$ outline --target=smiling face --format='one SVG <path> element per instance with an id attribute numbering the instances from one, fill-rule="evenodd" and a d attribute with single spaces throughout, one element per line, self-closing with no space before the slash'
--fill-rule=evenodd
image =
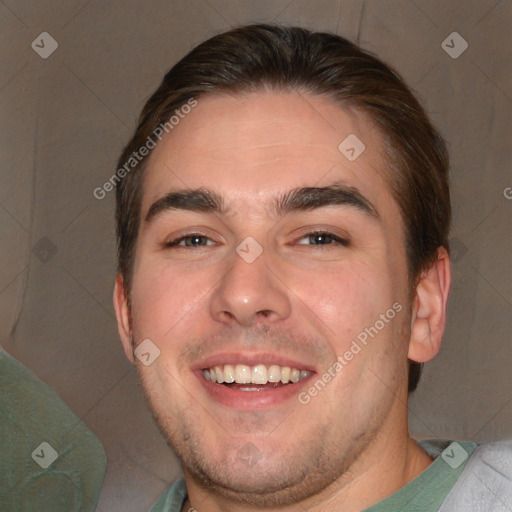
<path id="1" fill-rule="evenodd" d="M 131 340 L 136 344 L 149 338 L 161 353 L 148 367 L 135 360 L 152 411 L 181 460 L 187 476 L 220 494 L 256 504 L 291 502 L 321 491 L 347 471 L 383 454 L 386 442 L 406 433 L 407 357 L 411 321 L 404 234 L 400 213 L 384 179 L 386 169 L 380 135 L 369 120 L 361 114 L 345 111 L 326 98 L 296 93 L 255 92 L 247 95 L 199 97 L 198 105 L 153 151 L 145 171 L 141 218 L 133 276 L 131 313 L 121 297 L 116 306 L 119 318 L 131 316 L 132 332 L 122 338 L 128 357 L 133 358 Z M 337 147 L 352 133 L 366 145 L 362 154 L 351 162 Z"/>

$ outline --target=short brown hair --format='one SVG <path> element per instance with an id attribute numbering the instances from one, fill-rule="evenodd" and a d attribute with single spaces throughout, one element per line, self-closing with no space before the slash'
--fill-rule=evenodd
<path id="1" fill-rule="evenodd" d="M 123 151 L 118 162 L 118 169 L 122 168 L 134 153 L 145 144 L 157 127 L 168 122 L 178 109 L 192 99 L 211 93 L 244 93 L 263 89 L 306 92 L 330 97 L 343 108 L 353 108 L 366 114 L 381 132 L 388 162 L 387 181 L 400 210 L 405 228 L 407 261 L 412 294 L 422 272 L 434 262 L 441 246 L 449 250 L 448 240 L 451 218 L 451 210 L 448 180 L 448 156 L 445 143 L 406 84 L 392 68 L 347 40 L 335 34 L 312 32 L 302 28 L 277 25 L 259 24 L 240 27 L 210 38 L 192 50 L 166 73 L 161 84 L 144 106 L 135 133 Z M 140 220 L 143 183 L 143 171 L 149 155 L 143 158 L 118 182 L 116 192 L 116 210 L 118 253 L 118 270 L 122 276 L 129 303 L 135 251 Z M 410 361 L 409 374 L 409 391 L 416 389 L 421 373 L 421 364 Z"/>

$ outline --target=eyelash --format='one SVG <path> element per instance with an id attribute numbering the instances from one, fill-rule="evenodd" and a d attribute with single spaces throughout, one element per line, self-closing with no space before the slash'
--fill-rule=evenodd
<path id="1" fill-rule="evenodd" d="M 177 246 L 185 248 L 190 247 L 203 247 L 201 246 L 179 246 L 180 242 L 181 242 L 188 239 L 195 238 L 204 238 L 208 239 L 210 238 L 206 235 L 202 233 L 196 232 L 198 233 L 191 233 L 187 235 L 182 236 L 178 238 L 165 243 L 164 244 L 164 248 L 170 248 L 177 247 Z"/>
<path id="2" fill-rule="evenodd" d="M 336 243 L 326 244 L 298 244 L 301 245 L 309 245 L 319 247 L 338 245 L 345 247 L 349 247 L 349 241 L 334 234 L 328 231 L 322 230 L 316 230 L 314 231 L 308 232 L 302 235 L 298 240 L 302 240 L 308 237 L 321 236 L 328 236 Z M 203 245 L 193 246 L 180 245 L 180 243 L 188 239 L 197 238 L 201 238 L 210 240 L 208 236 L 199 232 L 191 233 L 170 241 L 163 244 L 163 247 L 167 249 L 176 248 L 188 248 L 207 247 Z"/>
<path id="3" fill-rule="evenodd" d="M 350 242 L 346 239 L 336 235 L 331 232 L 324 230 L 313 230 L 315 231 L 308 232 L 302 235 L 298 240 L 301 240 L 307 237 L 322 236 L 327 236 L 331 238 L 335 243 L 329 244 L 300 244 L 303 245 L 309 245 L 321 247 L 325 245 L 329 246 L 334 245 L 340 245 L 344 247 L 348 247 Z"/>

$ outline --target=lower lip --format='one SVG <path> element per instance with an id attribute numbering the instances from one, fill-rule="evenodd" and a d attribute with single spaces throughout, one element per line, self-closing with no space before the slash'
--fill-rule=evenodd
<path id="1" fill-rule="evenodd" d="M 210 397 L 214 400 L 228 407 L 243 410 L 256 410 L 274 407 L 282 404 L 291 398 L 296 397 L 307 384 L 313 373 L 299 382 L 278 387 L 259 390 L 249 391 L 236 390 L 224 385 L 211 382 L 206 380 L 203 375 L 202 370 L 194 372 Z"/>

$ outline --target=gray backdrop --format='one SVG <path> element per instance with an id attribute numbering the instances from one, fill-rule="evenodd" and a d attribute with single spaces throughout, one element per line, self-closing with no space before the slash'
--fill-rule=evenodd
<path id="1" fill-rule="evenodd" d="M 330 0 L 197 0 L 101 2 L 94 0 L 46 0 L 0 1 L 0 36 L 3 51 L 0 82 L 2 178 L 0 192 L 0 344 L 56 390 L 66 403 L 103 442 L 108 456 L 108 470 L 98 510 L 113 512 L 146 511 L 161 493 L 181 472 L 151 418 L 137 384 L 135 371 L 124 358 L 118 338 L 111 299 L 115 268 L 113 191 L 99 201 L 92 192 L 113 174 L 118 153 L 131 134 L 141 107 L 171 65 L 197 43 L 232 26 L 255 21 L 276 21 L 340 33 L 392 63 L 413 87 L 448 141 L 452 162 L 451 178 L 454 210 L 453 249 L 453 285 L 449 308 L 449 320 L 441 355 L 427 366 L 420 388 L 410 402 L 411 431 L 417 436 L 485 441 L 512 437 L 512 374 L 511 368 L 512 290 L 511 227 L 512 211 L 511 134 L 512 87 L 511 48 L 512 8 L 510 0 L 426 0 Z"/>

